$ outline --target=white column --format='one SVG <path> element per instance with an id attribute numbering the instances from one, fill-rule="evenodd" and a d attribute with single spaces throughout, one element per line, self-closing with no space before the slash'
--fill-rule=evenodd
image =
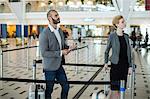
<path id="1" fill-rule="evenodd" d="M 120 9 L 119 2 L 115 1 L 117 0 L 112 0 L 113 4 L 115 8 L 119 15 L 120 12 Z"/>
<path id="2" fill-rule="evenodd" d="M 24 23 L 25 19 L 25 0 L 21 0 L 20 2 L 9 2 L 11 3 L 7 2 L 9 7 L 11 8 L 11 10 L 16 16 L 19 21 L 19 22 L 22 26 L 22 34 L 21 32 L 22 39 L 22 43 L 24 46 L 24 25 L 25 21 Z"/>
<path id="3" fill-rule="evenodd" d="M 25 17 L 25 0 L 22 0 L 22 19 L 20 21 L 22 24 L 22 34 L 21 32 L 22 38 L 22 45 L 24 45 L 24 29 Z"/>
<path id="4" fill-rule="evenodd" d="M 121 15 L 123 15 L 126 21 L 126 27 L 124 31 L 126 31 L 124 32 L 128 34 L 131 33 L 130 26 L 130 19 L 133 12 L 133 9 L 136 2 L 136 0 L 120 0 L 122 1 L 121 4 L 122 5 L 120 9 L 121 9 Z"/>

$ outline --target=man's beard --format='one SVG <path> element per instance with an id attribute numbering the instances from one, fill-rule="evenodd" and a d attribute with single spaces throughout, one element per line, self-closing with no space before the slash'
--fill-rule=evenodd
<path id="1" fill-rule="evenodd" d="M 54 24 L 56 24 L 60 23 L 60 19 L 59 18 L 56 20 L 51 17 L 53 21 Z"/>

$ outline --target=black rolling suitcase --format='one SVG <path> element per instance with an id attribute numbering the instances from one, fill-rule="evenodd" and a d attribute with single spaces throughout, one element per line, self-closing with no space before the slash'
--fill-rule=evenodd
<path id="1" fill-rule="evenodd" d="M 43 84 L 39 84 L 33 83 L 34 84 L 30 85 L 29 90 L 29 97 L 28 95 L 29 98 L 27 99 L 45 99 L 45 88 Z M 33 78 L 35 81 L 36 77 L 36 60 L 34 60 L 33 65 Z"/>

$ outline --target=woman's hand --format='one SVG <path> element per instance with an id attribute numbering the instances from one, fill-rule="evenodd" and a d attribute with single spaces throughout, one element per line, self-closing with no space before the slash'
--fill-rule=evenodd
<path id="1" fill-rule="evenodd" d="M 132 73 L 132 67 L 129 67 L 128 71 L 128 75 L 131 75 Z"/>
<path id="2" fill-rule="evenodd" d="M 104 68 L 105 71 L 108 70 L 108 64 L 106 64 L 105 63 Z"/>

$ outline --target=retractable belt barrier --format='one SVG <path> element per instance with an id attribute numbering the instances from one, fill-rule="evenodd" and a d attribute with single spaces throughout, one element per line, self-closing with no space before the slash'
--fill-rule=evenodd
<path id="1" fill-rule="evenodd" d="M 84 40 L 95 39 L 108 38 L 108 36 L 96 36 L 98 37 L 88 38 L 82 38 L 82 40 Z M 79 40 L 77 39 L 66 39 L 69 40 Z"/>
<path id="2" fill-rule="evenodd" d="M 94 64 L 80 64 L 70 63 L 66 63 L 62 65 L 67 66 L 65 65 L 74 66 L 80 66 L 93 67 L 104 67 L 104 65 Z M 37 62 L 38 64 L 43 62 L 41 61 L 43 60 L 34 60 L 36 64 Z M 107 66 L 110 67 L 110 65 Z"/>
<path id="3" fill-rule="evenodd" d="M 2 77 L 4 78 L 0 78 L 1 81 L 11 81 L 22 82 L 35 83 L 42 83 L 51 82 L 53 81 L 40 80 L 26 79 L 10 78 L 6 78 Z M 110 82 L 108 81 L 68 81 L 69 84 L 90 84 L 94 85 L 105 84 L 110 84 Z M 61 82 L 56 81 L 53 83 L 57 84 Z M 64 83 L 66 83 L 65 81 Z"/>
<path id="4" fill-rule="evenodd" d="M 25 49 L 39 47 L 37 46 L 26 46 L 28 47 L 18 48 L 6 50 L 2 50 L 2 52 L 14 51 L 19 50 Z"/>
<path id="5" fill-rule="evenodd" d="M 3 50 L 0 48 L 0 72 L 1 74 L 0 74 L 0 77 L 3 77 L 3 52 L 16 51 L 16 50 L 29 49 L 29 48 L 34 48 L 37 47 L 39 49 L 38 47 L 40 46 L 27 46 L 27 47 L 23 47 L 23 48 L 16 48 L 16 49 Z M 71 51 L 79 50 L 79 49 L 82 49 L 87 47 L 88 48 L 88 45 L 82 47 L 76 48 Z M 29 65 L 28 65 L 29 63 L 28 62 L 29 59 L 27 58 L 28 60 L 27 60 L 27 69 L 29 69 Z M 29 56 L 28 54 L 29 54 L 29 51 L 27 50 L 27 57 Z M 39 52 L 36 52 L 39 53 Z M 40 51 L 38 50 L 38 51 Z"/>

